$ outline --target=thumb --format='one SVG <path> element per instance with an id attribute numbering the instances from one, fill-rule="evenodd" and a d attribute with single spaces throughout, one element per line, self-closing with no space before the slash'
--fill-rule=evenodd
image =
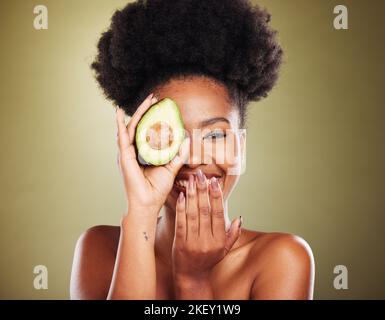
<path id="1" fill-rule="evenodd" d="M 178 154 L 167 164 L 165 166 L 174 176 L 175 177 L 179 171 L 182 166 L 187 162 L 189 156 L 190 146 L 190 138 L 186 137 L 180 146 Z"/>
<path id="2" fill-rule="evenodd" d="M 226 234 L 225 248 L 227 252 L 230 251 L 234 244 L 238 239 L 241 233 L 241 226 L 243 221 L 242 216 L 239 216 L 239 218 L 233 220 L 229 229 L 227 233 Z"/>

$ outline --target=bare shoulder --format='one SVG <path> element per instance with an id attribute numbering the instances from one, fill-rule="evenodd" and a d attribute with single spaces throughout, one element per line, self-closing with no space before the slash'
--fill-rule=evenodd
<path id="1" fill-rule="evenodd" d="M 311 299 L 313 294 L 314 274 L 314 257 L 310 245 L 301 237 L 293 234 L 276 232 L 268 233 L 247 230 L 251 239 L 248 263 L 252 265 L 255 274 L 252 291 L 252 297 L 260 299 Z"/>
<path id="2" fill-rule="evenodd" d="M 87 245 L 85 246 L 91 245 L 93 248 L 95 244 L 103 245 L 107 248 L 112 246 L 113 248 L 115 243 L 119 240 L 120 232 L 120 226 L 101 225 L 97 225 L 99 226 L 94 226 L 88 229 L 82 233 L 77 242 L 77 246 L 80 245 L 82 246 Z"/>
<path id="3" fill-rule="evenodd" d="M 102 225 L 94 226 L 88 229 L 82 233 L 77 241 L 75 250 L 75 254 L 78 253 L 85 257 L 87 257 L 100 260 L 109 256 L 113 255 L 116 251 L 119 239 L 120 233 L 120 227 L 116 226 Z"/>
<path id="4" fill-rule="evenodd" d="M 270 258 L 277 255 L 281 258 L 287 258 L 294 259 L 298 262 L 306 263 L 309 259 L 313 257 L 312 251 L 309 244 L 305 240 L 299 236 L 293 234 L 285 233 L 271 232 L 273 233 L 258 233 L 258 237 L 254 241 L 252 249 L 254 254 L 259 256 L 259 258 L 264 256 Z"/>
<path id="5" fill-rule="evenodd" d="M 70 288 L 70 293 L 71 299 L 106 299 L 113 271 L 115 258 L 119 240 L 120 232 L 120 228 L 116 226 L 101 225 L 92 227 L 83 232 L 77 241 L 74 256 L 71 275 Z"/>

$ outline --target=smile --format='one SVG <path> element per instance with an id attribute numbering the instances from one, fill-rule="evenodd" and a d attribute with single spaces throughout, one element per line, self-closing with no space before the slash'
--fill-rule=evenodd
<path id="1" fill-rule="evenodd" d="M 177 179 L 174 181 L 174 185 L 173 187 L 179 192 L 183 191 L 182 192 L 186 193 L 186 191 L 188 184 L 188 180 L 184 179 Z M 218 180 L 220 186 L 223 187 L 223 181 L 222 177 L 220 177 L 216 176 L 216 177 Z M 207 176 L 206 180 L 208 184 L 211 184 L 211 181 Z"/>

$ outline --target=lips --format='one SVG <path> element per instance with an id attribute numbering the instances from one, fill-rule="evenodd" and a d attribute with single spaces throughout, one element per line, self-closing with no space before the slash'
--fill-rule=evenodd
<path id="1" fill-rule="evenodd" d="M 190 175 L 194 175 L 195 178 L 197 178 L 197 172 L 181 172 L 176 176 L 175 181 L 182 180 L 187 180 L 188 182 L 189 176 Z M 215 176 L 217 178 L 221 178 L 221 175 L 219 174 L 211 173 L 207 173 L 203 172 L 207 179 L 210 179 Z"/>

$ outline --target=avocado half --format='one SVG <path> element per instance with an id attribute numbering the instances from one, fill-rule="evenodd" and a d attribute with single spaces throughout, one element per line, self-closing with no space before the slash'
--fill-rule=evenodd
<path id="1" fill-rule="evenodd" d="M 164 98 L 152 106 L 150 108 L 143 116 L 137 125 L 136 134 L 136 145 L 139 157 L 148 164 L 158 166 L 163 165 L 171 161 L 176 155 L 185 137 L 185 131 L 180 111 L 175 101 L 169 98 Z"/>

